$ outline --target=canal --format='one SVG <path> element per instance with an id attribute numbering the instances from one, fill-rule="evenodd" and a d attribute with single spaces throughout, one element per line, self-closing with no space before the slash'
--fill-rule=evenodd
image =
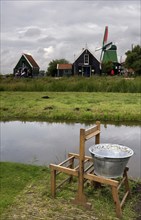
<path id="1" fill-rule="evenodd" d="M 69 152 L 78 153 L 79 149 L 79 136 L 80 128 L 88 128 L 94 125 L 94 124 L 69 123 L 59 123 L 37 122 L 30 122 L 13 121 L 9 122 L 1 122 L 1 154 L 0 161 L 6 161 L 17 162 L 29 164 L 44 165 L 48 166 L 51 163 L 58 163 L 66 159 Z M 134 155 L 130 159 L 128 164 L 129 170 L 129 176 L 133 178 L 141 178 L 141 125 L 131 126 L 107 124 L 101 124 L 101 128 L 100 143 L 115 143 L 124 145 L 130 147 L 134 151 Z M 87 144 L 86 149 L 86 154 L 90 156 L 88 148 L 94 144 L 94 140 L 90 140 Z"/>

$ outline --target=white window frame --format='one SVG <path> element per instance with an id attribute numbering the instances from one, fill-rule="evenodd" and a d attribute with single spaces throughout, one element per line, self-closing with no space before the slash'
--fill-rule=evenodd
<path id="1" fill-rule="evenodd" d="M 89 54 L 84 54 L 84 65 L 89 65 Z"/>

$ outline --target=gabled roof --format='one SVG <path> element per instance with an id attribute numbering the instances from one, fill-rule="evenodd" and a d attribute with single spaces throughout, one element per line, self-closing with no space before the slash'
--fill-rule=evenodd
<path id="1" fill-rule="evenodd" d="M 88 48 L 83 48 L 81 52 L 77 57 L 78 58 L 75 58 L 74 64 L 77 60 L 83 53 L 88 52 L 99 62 L 99 61 Z"/>
<path id="2" fill-rule="evenodd" d="M 57 69 L 66 69 L 64 70 L 68 69 L 72 69 L 72 64 L 57 64 Z"/>
<path id="3" fill-rule="evenodd" d="M 28 61 L 31 66 L 35 68 L 39 68 L 38 64 L 36 62 L 31 55 L 27 54 L 23 54 L 23 55 L 27 61 Z"/>

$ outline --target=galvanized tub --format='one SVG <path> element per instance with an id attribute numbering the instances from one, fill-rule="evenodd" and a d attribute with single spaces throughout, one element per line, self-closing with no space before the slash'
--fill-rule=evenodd
<path id="1" fill-rule="evenodd" d="M 94 173 L 99 176 L 102 176 L 108 178 L 116 178 L 122 176 L 124 170 L 130 158 L 134 153 L 133 150 L 125 146 L 116 144 L 104 143 L 102 144 L 98 144 L 90 147 L 89 150 L 94 160 Z"/>

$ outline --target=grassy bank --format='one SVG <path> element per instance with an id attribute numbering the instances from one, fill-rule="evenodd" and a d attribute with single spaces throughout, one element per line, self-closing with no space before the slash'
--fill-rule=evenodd
<path id="1" fill-rule="evenodd" d="M 26 185 L 31 182 L 38 179 L 42 176 L 43 178 L 44 169 L 40 167 L 28 165 L 26 165 L 15 163 L 2 163 L 1 161 L 0 166 L 0 176 L 1 184 L 0 209 L 0 214 L 9 206 L 12 204 L 13 204 L 15 198 L 19 193 L 19 192 L 23 190 Z"/>
<path id="2" fill-rule="evenodd" d="M 140 99 L 141 97 L 140 93 L 103 93 L 71 92 L 1 92 L 1 120 L 34 120 L 55 121 L 59 120 L 72 121 L 78 121 L 82 122 L 99 120 L 104 121 L 108 120 L 111 121 L 134 121 L 140 122 L 141 117 L 141 113 L 140 109 L 141 105 Z"/>
<path id="3" fill-rule="evenodd" d="M 19 78 L 21 79 L 9 77 L 10 78 L 2 78 L 1 76 L 0 83 L 1 81 L 0 87 L 0 91 L 41 91 L 62 92 L 112 92 L 133 93 L 137 93 L 141 92 L 141 77 L 137 77 L 133 79 L 131 78 L 125 79 L 127 78 L 116 76 L 112 77 L 108 77 L 102 76 L 103 77 L 95 76 L 93 77 L 88 78 L 82 77 L 70 77 L 57 78 L 57 79 L 50 77 L 31 79 L 27 78 Z"/>
<path id="4" fill-rule="evenodd" d="M 64 220 L 69 219 L 75 219 L 79 220 L 84 219 L 88 220 L 92 219 L 99 220 L 110 220 L 108 219 L 116 220 L 115 207 L 111 195 L 111 189 L 107 186 L 93 190 L 89 185 L 85 189 L 85 193 L 88 199 L 88 201 L 92 203 L 92 210 L 87 210 L 81 207 L 76 206 L 71 204 L 71 198 L 75 197 L 77 189 L 77 181 L 71 184 L 67 184 L 60 192 L 57 192 L 57 196 L 55 200 L 51 198 L 50 189 L 50 172 L 48 168 L 38 166 L 26 165 L 15 163 L 0 162 L 1 170 L 1 200 L 0 204 L 1 208 L 0 210 L 1 220 L 14 219 L 31 219 L 29 220 L 40 219 L 49 220 L 60 219 Z M 137 190 L 141 188 L 141 183 L 136 181 L 130 180 L 130 186 L 132 194 L 131 198 L 127 200 L 123 209 L 123 220 L 135 220 L 139 213 L 137 213 L 135 207 L 139 207 L 139 191 Z M 60 177 L 60 181 L 61 179 L 64 177 Z"/>

